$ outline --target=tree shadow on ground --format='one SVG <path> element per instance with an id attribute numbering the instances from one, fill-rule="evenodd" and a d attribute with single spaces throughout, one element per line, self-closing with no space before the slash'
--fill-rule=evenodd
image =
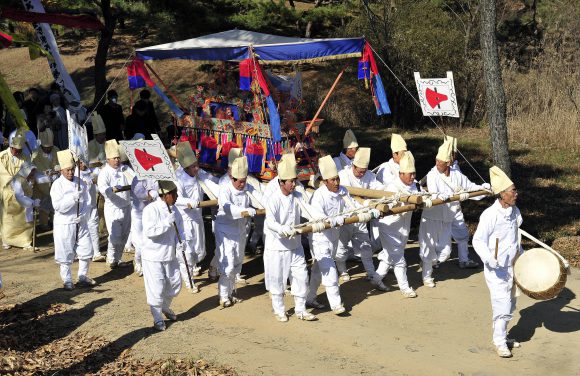
<path id="1" fill-rule="evenodd" d="M 571 301 L 575 299 L 576 295 L 568 288 L 564 288 L 564 290 L 554 299 L 543 301 L 539 301 L 531 306 L 520 311 L 520 318 L 515 326 L 510 329 L 509 336 L 521 342 L 526 342 L 532 339 L 537 328 L 545 327 L 549 331 L 560 333 L 571 333 L 580 331 L 580 311 L 573 309 L 575 308 L 567 307 L 575 311 L 563 311 Z"/>

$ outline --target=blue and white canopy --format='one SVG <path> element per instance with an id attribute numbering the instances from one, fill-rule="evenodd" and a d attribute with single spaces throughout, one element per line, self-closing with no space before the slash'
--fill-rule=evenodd
<path id="1" fill-rule="evenodd" d="M 137 56 L 145 60 L 182 59 L 210 61 L 240 61 L 250 57 L 250 47 L 254 51 L 261 63 L 267 64 L 301 62 L 310 62 L 353 57 L 360 57 L 365 45 L 365 39 L 361 37 L 357 38 L 338 38 L 320 39 L 298 38 L 286 37 L 235 29 L 191 39 L 136 49 Z"/>

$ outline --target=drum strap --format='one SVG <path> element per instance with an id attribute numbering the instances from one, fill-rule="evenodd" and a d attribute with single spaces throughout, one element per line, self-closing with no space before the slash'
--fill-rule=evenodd
<path id="1" fill-rule="evenodd" d="M 568 273 L 570 273 L 570 271 L 569 262 L 565 259 L 556 251 L 553 248 L 542 242 L 525 231 L 519 227 L 518 232 L 519 238 L 521 244 L 521 237 L 522 235 L 531 240 L 542 247 L 543 248 L 551 252 L 557 256 L 563 263 L 565 268 L 567 269 Z"/>

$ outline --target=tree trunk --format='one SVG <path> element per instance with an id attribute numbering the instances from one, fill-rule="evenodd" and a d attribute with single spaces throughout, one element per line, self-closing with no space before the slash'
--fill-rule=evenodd
<path id="1" fill-rule="evenodd" d="M 496 0 L 481 0 L 481 22 L 480 41 L 482 53 L 482 59 L 486 91 L 486 103 L 487 115 L 490 128 L 490 133 L 493 159 L 494 163 L 502 169 L 508 176 L 511 175 L 510 159 L 508 149 L 508 138 L 506 116 L 506 102 L 497 45 L 496 34 Z"/>
<path id="2" fill-rule="evenodd" d="M 305 35 L 306 38 L 310 38 L 311 36 L 312 21 L 308 21 L 306 28 Z M 318 7 L 322 4 L 322 0 L 315 0 L 314 7 L 314 8 Z"/>
<path id="3" fill-rule="evenodd" d="M 108 51 L 113 37 L 116 24 L 116 18 L 113 14 L 110 4 L 110 0 L 102 0 L 100 4 L 103 16 L 105 28 L 101 33 L 95 58 L 94 74 L 95 82 L 95 94 L 93 104 L 95 106 L 104 104 L 104 98 L 99 104 L 99 100 L 106 94 L 108 84 L 106 77 L 107 70 L 106 66 L 108 55 Z"/>

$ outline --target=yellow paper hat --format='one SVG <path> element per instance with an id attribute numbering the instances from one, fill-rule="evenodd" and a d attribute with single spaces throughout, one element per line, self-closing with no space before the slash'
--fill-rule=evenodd
<path id="1" fill-rule="evenodd" d="M 119 146 L 118 142 L 114 139 L 105 142 L 105 154 L 107 159 L 115 158 L 118 157 L 120 158 Z"/>
<path id="2" fill-rule="evenodd" d="M 447 135 L 445 135 L 444 140 L 444 142 L 450 142 L 452 145 L 452 150 L 454 153 L 457 152 L 457 138 Z"/>
<path id="3" fill-rule="evenodd" d="M 39 133 L 39 139 L 41 143 L 41 146 L 46 147 L 51 147 L 55 145 L 53 143 L 54 139 L 54 135 L 51 129 L 47 127 L 44 131 Z"/>
<path id="4" fill-rule="evenodd" d="M 66 149 L 67 150 L 58 151 L 57 153 L 57 157 L 61 171 L 63 169 L 72 168 L 75 164 L 72 154 L 70 150 Z"/>
<path id="5" fill-rule="evenodd" d="M 514 184 L 508 176 L 497 166 L 492 166 L 489 171 L 490 175 L 490 180 L 492 188 L 494 194 L 498 194 L 508 188 Z"/>
<path id="6" fill-rule="evenodd" d="M 344 149 L 352 148 L 356 148 L 359 146 L 356 137 L 353 132 L 352 130 L 348 129 L 345 133 L 343 140 L 343 145 Z"/>
<path id="7" fill-rule="evenodd" d="M 244 157 L 239 157 L 234 160 L 231 167 L 231 176 L 236 179 L 243 179 L 247 178 L 248 172 L 248 164 L 247 159 L 244 155 Z"/>
<path id="8" fill-rule="evenodd" d="M 96 112 L 93 112 L 91 116 L 91 121 L 93 129 L 93 134 L 98 134 L 105 133 L 106 131 L 105 125 L 103 120 L 101 116 Z"/>
<path id="9" fill-rule="evenodd" d="M 178 160 L 180 165 L 184 168 L 186 168 L 194 164 L 198 161 L 193 150 L 192 150 L 191 146 L 189 142 L 185 141 L 186 142 L 179 142 L 176 147 L 176 151 Z"/>
<path id="10" fill-rule="evenodd" d="M 363 147 L 358 149 L 356 153 L 354 158 L 353 163 L 356 167 L 363 168 L 368 168 L 369 163 L 370 161 L 370 157 L 371 149 L 366 147 Z"/>
<path id="11" fill-rule="evenodd" d="M 392 134 L 391 139 L 391 147 L 392 153 L 396 153 L 402 151 L 407 150 L 407 145 L 405 141 L 401 135 L 397 134 Z"/>
<path id="12" fill-rule="evenodd" d="M 452 146 L 453 148 L 452 143 L 446 141 L 439 147 L 438 152 L 436 159 L 445 162 L 451 162 Z"/>
<path id="13" fill-rule="evenodd" d="M 169 193 L 177 189 L 176 185 L 173 181 L 165 180 L 160 180 L 158 183 L 159 188 L 158 191 L 159 194 L 162 195 Z"/>
<path id="14" fill-rule="evenodd" d="M 285 180 L 294 179 L 297 177 L 296 166 L 296 161 L 294 153 L 283 154 L 280 161 L 277 166 L 278 176 L 279 180 Z"/>
<path id="15" fill-rule="evenodd" d="M 336 166 L 336 165 L 333 159 L 330 155 L 328 155 L 319 159 L 319 168 L 322 179 L 325 180 L 338 176 L 338 172 Z"/>
<path id="16" fill-rule="evenodd" d="M 232 167 L 232 165 L 235 159 L 243 156 L 241 148 L 231 148 L 228 153 L 228 167 Z"/>
<path id="17" fill-rule="evenodd" d="M 407 151 L 401 158 L 399 164 L 401 173 L 411 173 L 416 172 L 415 165 L 415 160 L 413 154 L 409 151 Z"/>

